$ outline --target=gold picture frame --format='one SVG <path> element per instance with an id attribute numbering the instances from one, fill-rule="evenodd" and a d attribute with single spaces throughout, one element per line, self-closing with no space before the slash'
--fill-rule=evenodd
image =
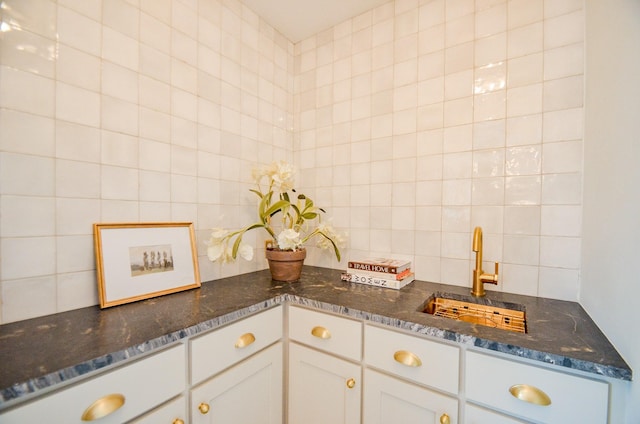
<path id="1" fill-rule="evenodd" d="M 200 287 L 200 281 L 193 223 L 187 222 L 155 223 L 95 223 L 93 227 L 100 307 L 105 308 Z"/>

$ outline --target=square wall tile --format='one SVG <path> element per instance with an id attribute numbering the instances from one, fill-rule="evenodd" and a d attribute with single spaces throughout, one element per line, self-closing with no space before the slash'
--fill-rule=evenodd
<path id="1" fill-rule="evenodd" d="M 2 267 L 3 288 L 7 287 L 5 284 L 10 280 L 18 280 L 12 284 L 20 284 L 21 279 L 46 276 L 55 274 L 56 258 L 55 237 L 19 237 L 15 238 L 7 236 L 2 238 L 0 242 L 3 254 L 0 260 Z M 9 299 L 3 296 L 3 303 L 6 307 Z M 39 259 L 34 262 L 34 257 Z"/>
<path id="2" fill-rule="evenodd" d="M 20 196 L 4 195 L 0 204 L 0 231 L 3 237 L 24 237 L 51 236 L 56 233 L 55 217 L 56 217 L 55 203 L 54 198 L 50 197 Z M 3 255 L 8 252 L 3 250 Z"/>
<path id="3" fill-rule="evenodd" d="M 56 312 L 56 280 L 54 275 L 16 280 L 4 280 L 2 286 L 2 297 L 3 301 L 2 316 L 2 322 L 6 323 L 23 320 L 37 316 L 51 314 Z"/>

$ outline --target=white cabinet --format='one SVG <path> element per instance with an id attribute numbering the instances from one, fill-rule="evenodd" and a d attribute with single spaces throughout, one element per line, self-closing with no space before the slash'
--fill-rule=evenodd
<path id="1" fill-rule="evenodd" d="M 360 365 L 292 343 L 289 348 L 289 383 L 288 387 L 289 405 L 289 424 L 355 424 L 360 423 L 361 375 Z"/>
<path id="2" fill-rule="evenodd" d="M 193 338 L 190 343 L 191 347 L 191 383 L 196 384 L 211 376 L 248 357 L 282 338 L 283 330 L 283 316 L 282 307 L 278 306 L 236 322 L 206 334 Z"/>
<path id="3" fill-rule="evenodd" d="M 200 384 L 191 391 L 191 416 L 193 424 L 216 423 L 250 423 L 279 424 L 283 422 L 283 360 L 282 343 L 277 343 L 283 336 L 283 314 L 282 307 L 278 306 L 198 337 L 191 340 L 191 377 L 193 385 Z"/>
<path id="4" fill-rule="evenodd" d="M 31 403 L 10 410 L 0 416 L 0 421 L 4 424 L 17 424 L 50 422 L 70 424 L 87 422 L 88 418 L 99 419 L 100 424 L 122 423 L 132 419 L 148 411 L 183 392 L 186 387 L 186 360 L 184 343 L 173 347 L 98 376 L 92 379 L 43 397 Z"/>
<path id="5" fill-rule="evenodd" d="M 282 343 L 278 343 L 216 376 L 192 390 L 191 399 L 192 424 L 219 423 L 281 424 L 283 420 L 283 368 Z"/>
<path id="6" fill-rule="evenodd" d="M 367 424 L 394 424 L 398 423 L 453 424 L 458 423 L 458 403 L 456 399 L 410 383 L 366 368 L 364 375 L 363 422 Z"/>
<path id="7" fill-rule="evenodd" d="M 528 422 L 551 423 L 565 422 L 586 423 L 606 423 L 608 419 L 608 403 L 609 387 L 607 383 L 551 370 L 544 368 L 480 353 L 469 350 L 466 354 L 465 378 L 467 399 L 486 406 L 524 419 Z"/>
<path id="8" fill-rule="evenodd" d="M 409 422 L 454 424 L 458 422 L 458 390 L 460 350 L 456 347 L 382 328 L 365 325 L 365 339 L 364 358 L 367 366 L 376 368 L 391 374 L 391 376 L 366 368 L 364 378 L 364 422 L 368 424 L 392 424 L 402 422 Z M 421 385 L 452 393 L 454 397 L 443 394 Z"/>
<path id="9" fill-rule="evenodd" d="M 360 423 L 362 383 L 361 379 L 362 323 L 316 311 L 290 306 L 288 319 L 289 339 L 324 351 L 322 352 L 293 343 L 289 344 L 288 424 L 323 424 Z M 345 360 L 334 355 L 350 359 Z"/>

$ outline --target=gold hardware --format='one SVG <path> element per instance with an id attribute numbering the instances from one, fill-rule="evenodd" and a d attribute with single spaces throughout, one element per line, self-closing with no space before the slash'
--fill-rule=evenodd
<path id="1" fill-rule="evenodd" d="M 526 323 L 525 312 L 517 310 L 504 308 L 493 306 L 440 297 L 435 297 L 429 300 L 423 312 L 425 312 L 433 315 L 476 324 L 507 330 L 523 333 L 526 333 Z"/>
<path id="2" fill-rule="evenodd" d="M 450 417 L 445 413 L 443 414 L 442 414 L 439 421 L 440 421 L 440 424 L 450 424 Z"/>
<path id="3" fill-rule="evenodd" d="M 538 388 L 536 387 L 524 384 L 519 384 L 510 387 L 509 391 L 511 395 L 520 400 L 530 403 L 543 406 L 547 406 L 551 404 L 551 400 L 547 394 Z"/>
<path id="4" fill-rule="evenodd" d="M 422 363 L 419 357 L 413 353 L 403 350 L 395 352 L 394 359 L 398 362 L 404 365 L 412 367 L 418 367 L 422 365 Z"/>
<path id="5" fill-rule="evenodd" d="M 351 378 L 349 378 L 346 383 L 347 387 L 350 389 L 354 388 L 356 384 L 356 383 L 355 379 Z"/>
<path id="6" fill-rule="evenodd" d="M 181 419 L 178 418 L 176 419 L 171 423 L 174 424 L 184 424 L 184 421 Z"/>
<path id="7" fill-rule="evenodd" d="M 316 337 L 319 338 L 323 339 L 327 339 L 331 338 L 331 334 L 329 330 L 324 327 L 320 326 L 316 326 L 311 330 L 311 334 Z"/>
<path id="8" fill-rule="evenodd" d="M 248 346 L 255 342 L 255 336 L 251 333 L 246 333 L 239 337 L 235 344 L 236 349 L 237 348 L 243 348 Z"/>
<path id="9" fill-rule="evenodd" d="M 84 412 L 81 417 L 81 421 L 91 421 L 99 419 L 108 415 L 114 412 L 124 405 L 125 401 L 125 397 L 121 394 L 110 394 L 99 399 L 92 403 Z"/>
<path id="10" fill-rule="evenodd" d="M 200 412 L 200 413 L 204 415 L 208 413 L 210 409 L 210 407 L 206 402 L 205 404 L 204 402 L 199 404 L 198 409 Z"/>
<path id="11" fill-rule="evenodd" d="M 483 246 L 483 235 L 481 227 L 475 227 L 473 235 L 472 249 L 476 254 L 475 268 L 473 272 L 473 277 L 471 295 L 478 297 L 482 297 L 486 295 L 484 287 L 484 283 L 488 283 L 497 285 L 498 279 L 499 266 L 497 262 L 495 264 L 495 274 L 485 274 L 482 268 Z"/>

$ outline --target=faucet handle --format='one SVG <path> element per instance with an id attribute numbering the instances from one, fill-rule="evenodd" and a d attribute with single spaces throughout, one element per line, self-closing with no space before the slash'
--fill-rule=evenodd
<path id="1" fill-rule="evenodd" d="M 495 271 L 494 273 L 497 277 L 499 274 L 499 263 L 497 262 L 495 262 Z"/>

